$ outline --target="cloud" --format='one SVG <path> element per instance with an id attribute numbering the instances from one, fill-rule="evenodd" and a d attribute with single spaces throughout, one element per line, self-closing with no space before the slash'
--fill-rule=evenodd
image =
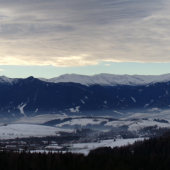
<path id="1" fill-rule="evenodd" d="M 0 43 L 1 49 L 0 54 L 0 65 L 51 65 L 65 67 L 74 66 L 97 65 L 100 61 L 127 62 L 170 62 L 170 35 L 170 4 L 168 0 L 164 0 L 160 1 L 156 0 L 146 0 L 142 1 L 138 0 L 108 0 L 104 1 L 98 0 L 66 0 L 62 1 L 52 0 L 47 1 L 43 0 L 32 0 L 28 1 L 24 0 L 22 2 L 18 0 L 0 0 Z"/>
<path id="2" fill-rule="evenodd" d="M 0 71 L 4 71 L 6 70 L 0 69 Z"/>

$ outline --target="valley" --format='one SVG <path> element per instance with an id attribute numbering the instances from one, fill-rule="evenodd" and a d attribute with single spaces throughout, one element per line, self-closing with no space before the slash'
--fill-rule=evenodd
<path id="1" fill-rule="evenodd" d="M 148 118 L 134 119 L 126 118 L 116 119 L 109 116 L 101 117 L 69 116 L 65 115 L 41 115 L 33 117 L 25 117 L 18 120 L 10 124 L 2 124 L 0 127 L 0 150 L 12 151 L 16 151 L 20 152 L 21 150 L 33 152 L 63 152 L 82 153 L 86 155 L 93 149 L 98 147 L 111 146 L 111 147 L 129 145 L 127 144 L 132 144 L 136 141 L 140 141 L 151 138 L 155 137 L 159 137 L 170 130 L 170 126 L 169 119 L 152 118 Z"/>
<path id="2" fill-rule="evenodd" d="M 91 149 L 103 146 L 120 146 L 132 143 L 137 140 L 142 140 L 154 137 L 159 137 L 170 130 L 170 93 L 169 95 L 170 88 L 169 84 L 170 80 L 170 75 L 156 76 L 131 76 L 127 75 L 121 76 L 105 74 L 96 75 L 92 77 L 72 74 L 74 75 L 65 75 L 55 78 L 49 80 L 40 78 L 29 77 L 25 79 L 11 79 L 4 76 L 0 77 L 0 138 L 1 146 L 0 150 L 21 150 L 38 151 L 47 151 L 59 152 L 57 151 L 88 154 Z"/>

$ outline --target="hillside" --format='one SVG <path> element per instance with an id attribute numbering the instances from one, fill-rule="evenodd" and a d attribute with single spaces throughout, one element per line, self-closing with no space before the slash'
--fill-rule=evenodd
<path id="1" fill-rule="evenodd" d="M 102 115 L 108 112 L 113 115 L 118 114 L 119 115 L 128 110 L 133 110 L 138 109 L 145 110 L 152 109 L 156 111 L 160 109 L 168 109 L 170 105 L 170 87 L 169 82 L 163 82 L 153 83 L 149 85 L 132 86 L 130 85 L 104 86 L 97 84 L 92 85 L 88 86 L 77 83 L 60 83 L 55 83 L 42 81 L 34 77 L 30 77 L 25 79 L 18 79 L 14 81 L 7 81 L 11 83 L 7 83 L 1 82 L 0 85 L 0 114 L 7 116 L 25 116 L 41 114 L 54 113 L 61 113 L 74 114 L 87 113 L 90 115 L 94 112 L 101 112 Z"/>

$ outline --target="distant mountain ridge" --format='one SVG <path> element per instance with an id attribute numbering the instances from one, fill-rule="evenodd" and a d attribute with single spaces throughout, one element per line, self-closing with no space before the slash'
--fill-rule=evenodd
<path id="1" fill-rule="evenodd" d="M 125 85 L 136 86 L 141 85 L 145 85 L 153 83 L 162 82 L 166 82 L 170 81 L 170 74 L 158 75 L 160 76 L 152 75 L 122 75 L 106 74 L 102 73 L 104 74 L 98 74 L 91 76 L 82 75 L 72 74 L 68 74 L 62 75 L 58 77 L 50 79 L 38 78 L 41 80 L 47 82 L 57 83 L 62 82 L 68 82 L 79 83 L 85 85 L 93 85 L 98 84 L 104 86 L 108 86 Z"/>
<path id="2" fill-rule="evenodd" d="M 136 86 L 127 84 L 123 85 L 117 84 L 116 86 L 110 85 L 93 84 L 89 85 L 84 85 L 80 83 L 70 82 L 60 82 L 56 83 L 52 82 L 46 82 L 39 79 L 33 77 L 29 77 L 25 79 L 9 79 L 5 77 L 1 77 L 0 84 L 0 116 L 6 117 L 10 116 L 14 117 L 19 116 L 26 116 L 44 114 L 51 114 L 55 113 L 60 114 L 66 113 L 67 114 L 84 114 L 89 113 L 89 117 L 92 114 L 102 112 L 103 115 L 110 113 L 114 115 L 121 115 L 123 111 L 130 110 L 148 110 L 156 112 L 162 109 L 170 109 L 170 81 L 164 78 L 163 80 L 167 82 L 160 82 L 141 85 Z"/>
<path id="3" fill-rule="evenodd" d="M 102 73 L 104 74 L 97 74 L 92 76 L 73 74 L 65 74 L 58 77 L 53 78 L 49 79 L 43 78 L 37 78 L 40 80 L 45 82 L 54 83 L 67 83 L 71 82 L 73 83 L 77 83 L 88 86 L 92 85 L 96 85 L 96 84 L 104 86 L 109 86 L 126 85 L 135 86 L 151 84 L 161 82 L 169 82 L 170 80 L 170 74 L 156 75 L 120 75 L 108 74 Z M 0 76 L 0 83 L 4 83 L 13 84 L 17 83 L 18 79 L 16 79 L 8 78 L 4 76 Z"/>
<path id="4" fill-rule="evenodd" d="M 9 78 L 5 76 L 0 76 L 0 83 L 3 84 L 8 84 L 12 85 L 16 83 L 17 83 L 18 78 Z"/>

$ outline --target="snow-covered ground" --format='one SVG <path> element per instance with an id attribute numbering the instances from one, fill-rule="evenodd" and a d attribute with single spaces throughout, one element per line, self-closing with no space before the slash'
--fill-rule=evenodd
<path id="1" fill-rule="evenodd" d="M 170 123 L 166 123 L 158 122 L 151 120 L 140 120 L 142 121 L 137 121 L 137 122 L 130 125 L 129 126 L 128 130 L 131 131 L 137 131 L 143 128 L 152 126 L 156 126 L 156 124 L 158 128 L 166 128 L 164 127 L 169 128 L 170 128 Z"/>
<path id="2" fill-rule="evenodd" d="M 112 121 L 108 122 L 103 126 L 107 126 L 118 127 L 126 125 L 128 126 L 135 123 L 133 122 L 135 121 L 125 120 L 127 121 L 118 120 L 116 121 Z"/>
<path id="3" fill-rule="evenodd" d="M 111 127 L 109 128 L 116 127 L 127 126 L 129 131 L 135 131 L 139 130 L 143 128 L 157 125 L 158 128 L 164 128 L 162 127 L 170 128 L 170 124 L 168 120 L 167 121 L 166 119 L 167 123 L 155 121 L 154 119 L 142 120 L 144 119 L 134 120 L 122 120 L 110 121 L 107 119 L 102 119 L 85 118 L 79 119 L 75 118 L 77 119 L 73 119 L 60 124 L 57 124 L 56 127 L 63 127 L 64 125 L 71 126 L 80 125 L 82 128 L 86 126 L 87 125 L 98 125 L 102 123 L 102 122 L 106 124 L 103 125 L 103 127 Z"/>
<path id="4" fill-rule="evenodd" d="M 46 136 L 57 135 L 58 132 L 72 132 L 72 130 L 67 129 L 67 130 L 59 128 L 52 127 L 39 125 L 21 124 L 9 124 L 11 125 L 4 126 L 0 126 L 0 139 L 14 139 L 18 137 L 18 138 L 29 137 L 39 137 Z"/>
<path id="5" fill-rule="evenodd" d="M 51 120 L 59 119 L 62 120 L 67 118 L 71 118 L 71 120 L 66 120 L 66 121 L 55 125 L 56 127 L 63 128 L 66 124 L 68 129 L 69 125 L 71 127 L 78 125 L 82 127 L 82 128 L 87 126 L 88 125 L 99 125 L 103 122 L 104 123 L 103 126 L 105 128 L 119 127 L 123 126 L 127 126 L 130 131 L 134 131 L 139 130 L 145 127 L 153 126 L 157 125 L 159 127 L 165 127 L 170 128 L 170 120 L 169 111 L 162 111 L 162 113 L 156 113 L 152 114 L 146 113 L 137 113 L 127 117 L 128 118 L 112 121 L 109 120 L 110 117 L 106 118 L 102 117 L 94 118 L 93 117 L 89 118 L 83 118 L 76 116 L 71 116 L 55 114 L 47 115 L 43 115 L 32 117 L 25 117 L 15 122 L 15 123 L 20 124 L 41 124 Z M 165 119 L 163 118 L 167 116 L 167 118 L 165 120 L 168 122 L 167 123 L 155 121 L 154 119 Z M 149 118 L 147 119 L 141 119 L 143 118 Z M 130 120 L 133 119 L 135 120 Z"/>
<path id="6" fill-rule="evenodd" d="M 71 152 L 76 153 L 82 153 L 86 155 L 90 152 L 90 150 L 101 147 L 107 147 L 105 146 L 109 147 L 109 146 L 113 148 L 113 147 L 120 146 L 118 147 L 123 146 L 130 144 L 132 144 L 136 141 L 140 141 L 145 139 L 143 138 L 135 138 L 133 139 L 117 139 L 115 142 L 113 139 L 109 140 L 104 140 L 99 142 L 101 143 L 85 143 L 73 144 L 73 148 L 74 148 L 76 149 Z"/>
<path id="7" fill-rule="evenodd" d="M 165 119 L 169 119 L 170 121 L 170 109 L 164 110 L 162 110 L 158 108 L 151 108 L 153 109 L 148 109 L 148 112 L 139 112 L 126 114 L 126 117 L 123 118 L 128 119 L 135 119 L 150 118 L 154 118 Z"/>
<path id="8" fill-rule="evenodd" d="M 56 127 L 61 127 L 65 125 L 69 125 L 72 126 L 76 125 L 85 126 L 89 124 L 94 125 L 98 125 L 102 122 L 107 120 L 105 119 L 106 120 L 102 119 L 97 119 L 83 118 L 84 119 L 79 118 L 81 119 L 73 119 L 69 121 L 67 121 L 63 123 L 56 125 Z"/>
<path id="9" fill-rule="evenodd" d="M 117 139 L 115 142 L 112 138 L 112 140 L 103 140 L 99 142 L 101 143 L 81 143 L 73 144 L 70 148 L 68 152 L 77 153 L 81 153 L 85 155 L 89 155 L 87 154 L 89 153 L 91 149 L 92 150 L 96 148 L 103 147 L 109 147 L 109 146 L 113 148 L 114 147 L 119 146 L 117 147 L 124 146 L 125 146 L 129 144 L 133 144 L 136 141 L 141 141 L 145 139 L 143 138 L 136 138 L 132 139 Z M 35 150 L 30 152 L 42 152 L 40 153 L 47 152 L 51 152 L 51 149 L 50 151 L 48 150 Z M 48 148 L 50 148 L 55 149 L 55 145 L 51 145 L 51 147 L 49 144 Z M 56 145 L 56 149 L 60 148 L 58 147 L 60 146 Z M 53 150 L 52 152 L 59 152 L 54 150 Z M 65 153 L 65 151 L 61 151 L 64 153 Z"/>
<path id="10" fill-rule="evenodd" d="M 154 119 L 149 119 L 147 120 L 137 120 L 129 121 L 131 120 L 119 121 L 112 121 L 105 124 L 104 126 L 109 126 L 116 127 L 127 126 L 129 131 L 137 131 L 143 128 L 157 125 L 158 129 L 160 126 L 160 128 L 167 127 L 165 128 L 170 128 L 170 123 L 168 123 L 168 119 L 167 121 L 166 119 L 167 123 L 155 121 Z"/>
<path id="11" fill-rule="evenodd" d="M 32 124 L 42 124 L 49 121 L 56 119 L 60 119 L 61 120 L 67 118 L 68 118 L 68 116 L 64 114 L 42 114 L 44 115 L 40 115 L 31 117 L 23 117 L 13 123 L 25 124 L 23 123 Z"/>

